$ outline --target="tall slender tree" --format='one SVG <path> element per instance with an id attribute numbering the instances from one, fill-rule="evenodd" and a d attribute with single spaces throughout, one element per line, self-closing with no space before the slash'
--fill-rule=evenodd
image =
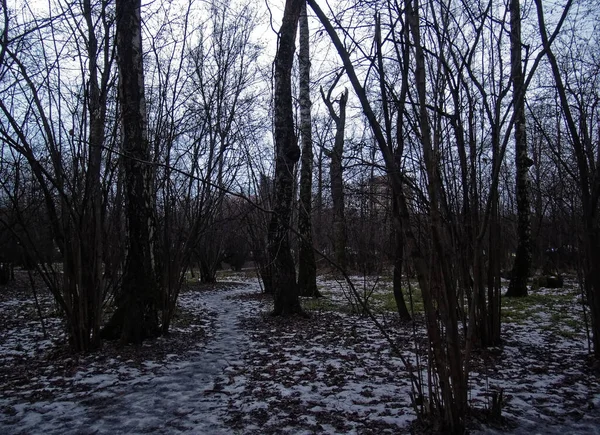
<path id="1" fill-rule="evenodd" d="M 392 198 L 392 213 L 394 224 L 394 257 L 393 280 L 393 293 L 400 319 L 407 321 L 411 318 L 402 290 L 402 274 L 404 259 L 404 238 L 402 234 L 402 220 L 399 215 L 400 210 L 397 200 Z M 395 163 L 394 170 L 400 172 L 402 155 L 404 151 L 403 124 L 406 97 L 408 90 L 408 66 L 409 60 L 408 45 L 404 42 L 401 55 L 396 44 L 397 57 L 402 60 L 402 83 L 399 97 L 395 101 L 398 113 L 396 132 L 396 146 L 393 150 Z M 375 41 L 377 49 L 377 60 L 381 98 L 383 110 L 386 138 L 390 148 L 393 144 L 392 135 L 392 120 L 385 73 L 383 47 L 381 32 L 381 19 L 378 13 L 375 18 Z M 403 33 L 404 40 L 408 42 L 408 26 L 404 25 Z"/>
<path id="2" fill-rule="evenodd" d="M 426 80 L 425 51 L 421 44 L 419 2 L 408 0 L 403 3 L 413 45 L 415 66 L 414 75 L 418 99 L 417 110 L 417 121 L 427 177 L 427 193 L 430 199 L 429 224 L 432 242 L 430 247 L 433 260 L 428 259 L 417 240 L 411 224 L 411 212 L 409 208 L 402 176 L 396 168 L 394 153 L 370 103 L 365 89 L 359 80 L 349 54 L 338 36 L 336 31 L 315 0 L 306 0 L 324 26 L 344 64 L 350 81 L 356 93 L 382 155 L 388 173 L 393 194 L 398 206 L 398 217 L 402 222 L 401 228 L 412 259 L 424 300 L 426 322 L 432 357 L 431 367 L 440 388 L 436 393 L 438 399 L 432 401 L 433 409 L 440 414 L 444 430 L 450 433 L 463 433 L 468 409 L 467 394 L 468 371 L 464 363 L 468 357 L 462 356 L 457 323 L 457 304 L 455 283 L 451 275 L 450 255 L 445 242 L 447 235 L 441 212 L 443 187 L 439 172 L 439 150 L 433 147 L 430 122 L 428 118 L 426 99 L 427 84 Z M 430 385 L 430 395 L 434 398 L 434 392 Z"/>
<path id="3" fill-rule="evenodd" d="M 531 244 L 530 204 L 528 182 L 528 172 L 532 162 L 527 153 L 526 123 L 525 114 L 524 94 L 525 88 L 522 68 L 521 35 L 521 23 L 520 0 L 510 0 L 510 17 L 511 69 L 513 92 L 513 103 L 515 114 L 515 156 L 516 178 L 517 228 L 518 244 L 510 282 L 506 296 L 527 296 L 527 281 L 530 273 L 532 253 Z"/>
<path id="4" fill-rule="evenodd" d="M 116 37 L 120 86 L 119 93 L 121 108 L 123 166 L 125 179 L 125 210 L 127 229 L 127 256 L 123 272 L 122 287 L 117 301 L 118 307 L 106 330 L 118 336 L 125 342 L 138 343 L 159 333 L 158 317 L 159 301 L 159 289 L 154 267 L 153 242 L 155 229 L 154 216 L 154 202 L 152 188 L 152 167 L 149 163 L 150 158 L 144 89 L 144 79 L 141 22 L 141 0 L 116 0 Z"/>
<path id="5" fill-rule="evenodd" d="M 300 175 L 300 200 L 299 205 L 298 228 L 300 237 L 299 246 L 299 259 L 298 282 L 300 294 L 304 296 L 317 297 L 319 294 L 316 283 L 316 266 L 312 234 L 312 181 L 313 161 L 311 112 L 310 85 L 310 48 L 308 19 L 305 2 L 303 2 L 299 19 L 299 92 L 300 114 L 300 128 L 302 143 L 301 168 Z"/>
<path id="6" fill-rule="evenodd" d="M 330 159 L 330 168 L 329 166 L 331 189 L 331 194 L 333 206 L 333 236 L 335 259 L 339 266 L 343 268 L 346 267 L 346 234 L 345 211 L 343 177 L 343 158 L 345 138 L 346 110 L 346 106 L 348 98 L 348 91 L 346 88 L 338 99 L 339 111 L 339 115 L 336 111 L 331 100 L 331 95 L 335 85 L 341 76 L 338 77 L 330 88 L 326 96 L 321 87 L 321 95 L 324 102 L 328 109 L 329 113 L 335 124 L 336 130 L 333 148 L 329 151 L 325 151 Z"/>
<path id="7" fill-rule="evenodd" d="M 295 180 L 294 168 L 300 157 L 300 151 L 294 129 L 291 83 L 291 73 L 294 57 L 296 36 L 301 7 L 305 0 L 286 0 L 279 37 L 274 69 L 274 127 L 275 149 L 275 170 L 273 211 L 268 230 L 269 255 L 272 271 L 271 275 L 274 300 L 274 315 L 287 315 L 303 312 L 299 300 L 299 295 L 294 261 L 291 252 L 289 237 L 289 229 Z"/>

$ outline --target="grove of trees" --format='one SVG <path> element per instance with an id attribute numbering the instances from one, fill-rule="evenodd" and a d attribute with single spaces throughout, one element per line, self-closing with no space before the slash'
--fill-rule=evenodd
<path id="1" fill-rule="evenodd" d="M 548 4 L 540 0 L 268 0 L 266 9 L 252 1 L 179 1 L 143 4 L 138 0 L 52 0 L 47 3 L 1 1 L 0 59 L 0 264 L 15 263 L 39 273 L 61 310 L 72 349 L 84 352 L 98 349 L 104 338 L 135 344 L 168 332 L 182 285 L 190 276 L 210 284 L 224 261 L 238 268 L 248 259 L 257 267 L 265 292 L 273 295 L 275 316 L 304 315 L 299 296 L 318 297 L 317 274 L 324 271 L 341 276 L 391 273 L 399 318 L 411 321 L 405 295 L 407 285 L 417 285 L 422 293 L 429 348 L 430 382 L 415 386 L 415 406 L 420 416 L 435 417 L 448 432 L 462 433 L 469 413 L 468 392 L 472 350 L 499 344 L 501 339 L 500 298 L 528 296 L 528 280 L 536 273 L 577 275 L 591 327 L 591 352 L 600 359 L 600 13 L 590 0 L 564 0 Z"/>

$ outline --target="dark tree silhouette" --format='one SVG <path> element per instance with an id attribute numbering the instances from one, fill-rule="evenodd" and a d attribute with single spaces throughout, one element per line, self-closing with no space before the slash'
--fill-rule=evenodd
<path id="1" fill-rule="evenodd" d="M 117 309 L 104 331 L 107 338 L 119 336 L 123 342 L 140 343 L 145 339 L 159 334 L 158 312 L 159 306 L 159 288 L 154 268 L 153 239 L 155 234 L 154 211 L 154 201 L 152 189 L 152 168 L 149 164 L 150 159 L 144 90 L 143 57 L 141 27 L 141 0 L 116 0 L 116 32 L 120 88 L 121 116 L 123 140 L 122 147 L 125 182 L 125 211 L 127 230 L 127 256 L 123 272 L 122 286 L 117 299 Z"/>
<path id="2" fill-rule="evenodd" d="M 303 0 L 287 0 L 279 36 L 278 47 L 275 61 L 274 96 L 275 175 L 273 212 L 269 226 L 269 254 L 272 270 L 272 287 L 274 295 L 274 315 L 287 315 L 303 312 L 297 295 L 299 295 L 294 261 L 291 252 L 289 238 L 289 229 L 295 180 L 294 168 L 300 157 L 300 151 L 294 129 L 291 84 L 291 72 L 294 58 L 296 31 Z"/>
<path id="3" fill-rule="evenodd" d="M 303 3 L 299 20 L 300 45 L 299 50 L 299 93 L 300 115 L 300 127 L 302 143 L 299 214 L 298 219 L 298 229 L 300 237 L 299 244 L 299 259 L 298 282 L 299 290 L 302 296 L 320 297 L 316 283 L 316 266 L 312 234 L 312 180 L 313 162 L 311 108 L 310 91 L 310 49 L 308 19 L 306 11 L 306 5 Z"/>

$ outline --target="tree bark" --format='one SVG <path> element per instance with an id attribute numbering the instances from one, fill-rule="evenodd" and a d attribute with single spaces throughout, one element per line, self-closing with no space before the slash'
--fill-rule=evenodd
<path id="1" fill-rule="evenodd" d="M 117 25 L 116 36 L 120 85 L 121 118 L 123 141 L 122 146 L 125 181 L 125 209 L 127 228 L 127 256 L 123 273 L 122 286 L 118 299 L 118 308 L 108 325 L 113 334 L 118 334 L 123 342 L 140 343 L 145 339 L 159 334 L 158 322 L 159 288 L 155 275 L 153 252 L 154 226 L 154 205 L 152 187 L 152 168 L 149 163 L 150 157 L 150 149 L 148 140 L 144 86 L 141 27 L 141 0 L 116 0 L 116 19 Z"/>
<path id="2" fill-rule="evenodd" d="M 404 259 L 404 239 L 401 226 L 402 225 L 399 216 L 398 206 L 394 200 L 393 209 L 393 216 L 396 221 L 394 227 L 394 236 L 395 246 L 393 276 L 393 292 L 399 317 L 403 321 L 411 321 L 411 315 L 409 311 L 403 294 L 402 287 L 403 279 L 402 275 Z"/>
<path id="3" fill-rule="evenodd" d="M 274 315 L 289 315 L 303 312 L 299 302 L 295 266 L 290 247 L 289 232 L 294 186 L 294 167 L 301 156 L 294 130 L 293 111 L 291 87 L 291 73 L 295 49 L 296 30 L 303 0 L 286 0 L 283 18 L 279 36 L 278 47 L 275 60 L 274 95 L 275 178 L 273 212 L 269 226 L 269 255 L 272 268 L 272 278 L 274 298 Z"/>
<path id="4" fill-rule="evenodd" d="M 425 56 L 421 41 L 419 22 L 419 2 L 415 1 L 414 8 L 411 0 L 405 0 L 407 20 L 415 48 L 415 69 L 414 73 L 419 105 L 419 123 L 423 153 L 428 179 L 428 189 L 431 221 L 430 225 L 434 260 L 431 265 L 431 279 L 427 290 L 422 289 L 427 318 L 429 337 L 434 348 L 435 364 L 439 378 L 444 415 L 443 421 L 450 433 L 463 433 L 468 408 L 467 395 L 467 374 L 463 373 L 463 359 L 461 351 L 456 309 L 456 290 L 450 274 L 450 266 L 444 241 L 444 226 L 441 212 L 442 186 L 439 171 L 439 152 L 432 147 L 430 125 L 426 102 L 426 79 Z M 434 317 L 435 309 L 432 302 L 436 298 L 446 331 L 446 343 L 442 341 L 439 323 Z"/>
<path id="5" fill-rule="evenodd" d="M 299 291 L 302 296 L 315 297 L 320 297 L 316 282 L 316 266 L 312 233 L 312 182 L 313 160 L 310 85 L 310 64 L 309 31 L 306 5 L 303 1 L 299 21 L 299 38 L 300 42 L 299 53 L 299 94 L 300 116 L 300 129 L 302 141 L 302 149 L 300 179 L 300 193 L 298 230 L 300 238 L 299 243 L 299 259 L 298 282 Z"/>
<path id="6" fill-rule="evenodd" d="M 90 121 L 88 169 L 86 175 L 86 191 L 89 196 L 85 205 L 82 231 L 84 239 L 81 248 L 81 262 L 90 266 L 82 269 L 83 286 L 87 291 L 87 303 L 86 312 L 90 339 L 89 348 L 97 348 L 100 344 L 100 328 L 102 317 L 102 302 L 104 287 L 103 265 L 102 264 L 104 239 L 103 234 L 102 201 L 101 178 L 102 150 L 105 139 L 106 101 L 109 76 L 109 59 L 104 59 L 104 71 L 99 81 L 98 72 L 98 42 L 94 29 L 90 0 L 84 0 L 83 5 L 85 18 L 88 31 L 89 85 L 89 107 Z"/>
<path id="7" fill-rule="evenodd" d="M 410 321 L 411 317 L 402 292 L 402 273 L 404 258 L 404 238 L 402 232 L 402 221 L 400 217 L 398 201 L 394 198 L 392 202 L 392 213 L 394 225 L 394 238 L 395 246 L 393 276 L 393 292 L 399 317 L 404 321 Z M 401 163 L 404 146 L 403 128 L 405 103 L 408 90 L 408 71 L 409 57 L 408 46 L 404 44 L 402 56 L 403 63 L 402 72 L 402 82 L 400 95 L 396 102 L 398 113 L 396 132 L 396 148 L 394 152 L 394 170 L 399 174 L 401 170 Z M 384 70 L 380 15 L 376 15 L 376 26 L 375 35 L 377 51 L 377 61 L 379 72 L 380 90 L 383 109 L 387 142 L 389 147 L 393 149 L 392 132 L 392 126 L 388 95 Z M 408 26 L 404 26 L 403 32 L 404 42 L 408 42 Z"/>
<path id="8" fill-rule="evenodd" d="M 321 88 L 321 96 L 328 109 L 330 115 L 336 126 L 336 131 L 333 148 L 329 154 L 330 160 L 330 175 L 331 191 L 333 206 L 333 230 L 335 259 L 338 265 L 342 268 L 346 268 L 346 229 L 343 178 L 343 156 L 345 135 L 346 106 L 348 98 L 348 91 L 346 88 L 341 95 L 338 102 L 339 106 L 339 116 L 335 111 L 331 98 L 332 87 L 326 96 Z"/>
<path id="9" fill-rule="evenodd" d="M 527 147 L 524 94 L 524 81 L 522 69 L 520 0 L 511 0 L 510 4 L 511 42 L 511 62 L 514 109 L 516 113 L 515 120 L 515 151 L 517 216 L 518 224 L 517 229 L 518 243 L 509 286 L 506 296 L 527 296 L 527 281 L 530 273 L 532 253 L 531 246 L 530 203 L 528 187 L 528 172 L 531 162 L 528 156 Z"/>

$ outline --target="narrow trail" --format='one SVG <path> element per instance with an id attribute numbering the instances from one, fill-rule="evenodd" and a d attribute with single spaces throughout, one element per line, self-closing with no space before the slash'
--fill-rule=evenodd
<path id="1" fill-rule="evenodd" d="M 27 291 L 0 295 L 0 367 L 0 435 L 183 434 L 228 434 L 261 435 L 265 433 L 309 434 L 314 433 L 356 433 L 377 435 L 409 433 L 415 417 L 411 403 L 410 381 L 399 359 L 391 354 L 388 342 L 370 320 L 342 312 L 345 295 L 336 280 L 319 281 L 334 309 L 316 309 L 310 319 L 281 319 L 265 316 L 270 301 L 261 297 L 258 281 L 219 285 L 219 290 L 185 291 L 178 301 L 187 314 L 178 318 L 172 339 L 159 339 L 140 349 L 111 347 L 103 353 L 77 356 L 65 354 L 64 340 L 58 344 L 42 337 L 34 305 Z M 550 300 L 553 310 L 537 302 L 531 305 L 527 321 L 505 323 L 503 347 L 474 361 L 469 388 L 470 402 L 474 407 L 473 433 L 482 434 L 600 434 L 600 377 L 585 348 L 585 335 L 570 326 L 577 317 L 571 316 L 559 325 L 551 317 L 557 310 L 571 314 L 580 297 L 568 289 Z M 388 330 L 410 358 L 415 358 L 413 339 L 426 342 L 426 331 L 422 326 L 404 325 L 391 319 Z M 504 390 L 503 426 L 477 420 L 489 402 L 489 391 Z M 46 318 L 56 337 L 60 337 L 60 320 L 55 316 Z M 51 299 L 44 305 L 47 312 L 54 310 Z M 574 335 L 562 335 L 567 325 Z"/>
<path id="2" fill-rule="evenodd" d="M 196 300 L 209 311 L 215 314 L 215 327 L 205 346 L 200 348 L 189 357 L 158 370 L 156 375 L 145 374 L 134 381 L 121 384 L 115 376 L 87 395 L 76 394 L 50 402 L 39 403 L 24 409 L 23 418 L 7 432 L 0 427 L 2 433 L 87 434 L 124 434 L 141 433 L 164 434 L 183 433 L 230 434 L 231 430 L 224 425 L 223 416 L 227 407 L 228 395 L 218 389 L 228 366 L 241 364 L 243 353 L 247 346 L 247 339 L 239 324 L 240 317 L 255 310 L 257 303 L 234 297 L 252 290 L 252 285 L 198 293 Z"/>
<path id="3" fill-rule="evenodd" d="M 233 364 L 240 363 L 246 341 L 242 330 L 238 326 L 241 303 L 239 299 L 231 299 L 232 295 L 249 291 L 245 288 L 204 292 L 199 296 L 209 310 L 217 314 L 215 319 L 216 329 L 206 346 L 186 364 L 170 373 L 152 380 L 147 384 L 119 398 L 99 421 L 92 422 L 101 431 L 113 430 L 129 433 L 135 432 L 172 433 L 177 430 L 197 433 L 226 434 L 231 432 L 224 427 L 220 415 L 227 405 L 227 396 L 218 391 L 218 384 L 225 368 Z M 150 419 L 147 412 L 151 413 Z"/>

